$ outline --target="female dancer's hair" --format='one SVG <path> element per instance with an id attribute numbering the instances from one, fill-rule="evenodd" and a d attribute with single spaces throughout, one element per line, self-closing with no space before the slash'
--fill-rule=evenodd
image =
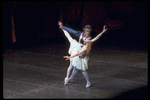
<path id="1" fill-rule="evenodd" d="M 81 38 L 80 43 L 83 44 L 84 44 L 84 42 L 83 38 Z"/>
<path id="2" fill-rule="evenodd" d="M 92 42 L 90 41 L 91 39 L 91 37 L 84 37 L 86 38 L 90 39 L 89 40 L 87 48 L 86 53 L 89 53 L 91 49 Z M 82 37 L 80 41 L 82 45 L 83 43 L 84 45 L 84 41 Z"/>

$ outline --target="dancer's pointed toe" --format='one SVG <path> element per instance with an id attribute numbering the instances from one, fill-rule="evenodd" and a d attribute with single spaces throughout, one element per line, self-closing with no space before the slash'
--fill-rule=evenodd
<path id="1" fill-rule="evenodd" d="M 92 85 L 91 84 L 89 81 L 86 85 L 86 88 L 88 88 Z"/>
<path id="2" fill-rule="evenodd" d="M 68 83 L 69 79 L 70 78 L 65 78 L 65 81 L 64 85 L 66 85 Z"/>

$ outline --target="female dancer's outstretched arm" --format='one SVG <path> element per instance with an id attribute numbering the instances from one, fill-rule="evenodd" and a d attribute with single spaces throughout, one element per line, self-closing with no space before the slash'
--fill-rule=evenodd
<path id="1" fill-rule="evenodd" d="M 69 41 L 71 44 L 71 42 L 73 39 L 70 35 L 66 30 L 62 29 L 65 35 Z"/>
<path id="2" fill-rule="evenodd" d="M 103 30 L 103 31 L 96 36 L 96 37 L 91 40 L 92 43 L 99 39 L 103 33 L 107 30 L 106 25 L 104 25 Z"/>

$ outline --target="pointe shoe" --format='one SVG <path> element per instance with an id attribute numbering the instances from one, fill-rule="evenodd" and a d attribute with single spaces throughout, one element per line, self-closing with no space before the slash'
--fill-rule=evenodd
<path id="1" fill-rule="evenodd" d="M 64 85 L 66 85 L 68 83 L 69 79 L 70 78 L 65 78 L 65 81 Z"/>
<path id="2" fill-rule="evenodd" d="M 89 88 L 91 85 L 89 81 L 86 85 L 86 88 Z"/>
<path id="3" fill-rule="evenodd" d="M 69 79 L 68 83 L 72 83 L 73 81 L 73 79 Z M 62 82 L 65 83 L 65 80 Z"/>

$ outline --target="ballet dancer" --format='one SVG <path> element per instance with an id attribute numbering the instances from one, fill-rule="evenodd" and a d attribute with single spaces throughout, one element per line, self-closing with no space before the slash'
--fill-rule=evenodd
<path id="1" fill-rule="evenodd" d="M 75 34 L 75 36 L 79 37 L 79 44 L 81 40 L 81 38 L 86 37 L 89 39 L 91 39 L 90 33 L 92 32 L 92 28 L 90 25 L 86 25 L 83 29 L 83 32 L 79 31 L 76 31 L 70 28 L 63 26 L 62 22 L 59 21 L 58 23 L 60 29 L 61 28 L 69 32 L 70 33 Z M 73 68 L 73 73 L 71 74 L 73 77 L 76 72 L 75 68 L 70 62 L 70 64 L 67 70 L 67 74 L 65 80 L 66 78 L 66 81 L 64 80 L 65 83 L 64 84 L 66 85 L 68 81 L 71 82 L 73 82 L 73 80 L 69 80 L 71 79 L 67 80 L 69 77 L 71 71 Z M 74 54 L 78 52 L 79 48 L 77 46 L 75 50 L 74 49 Z"/>
<path id="2" fill-rule="evenodd" d="M 104 25 L 103 30 L 103 31 L 94 38 L 91 40 L 85 37 L 84 36 L 81 40 L 81 43 L 85 44 L 81 46 L 83 46 L 79 52 L 75 54 L 71 54 L 71 56 L 65 56 L 63 57 L 67 59 L 65 60 L 70 60 L 75 58 L 73 57 L 77 57 L 76 60 L 72 60 L 71 64 L 74 66 L 75 66 L 75 74 L 70 77 L 71 80 L 73 78 L 79 69 L 80 70 L 81 70 L 83 75 L 85 78 L 87 82 L 86 87 L 90 87 L 91 85 L 89 80 L 88 73 L 85 71 L 89 68 L 88 67 L 89 53 L 91 49 L 91 44 L 100 38 L 100 37 L 107 29 L 106 30 L 106 25 Z M 80 43 L 77 42 L 74 44 L 71 42 L 69 43 L 71 43 L 70 48 L 72 44 L 74 46 L 76 43 L 76 46 L 80 45 L 81 47 Z M 69 80 L 67 76 L 67 78 L 65 81 L 66 85 L 68 81 Z M 69 34 L 67 31 L 63 30 L 65 34 Z M 78 59 L 78 63 L 76 62 Z"/>

